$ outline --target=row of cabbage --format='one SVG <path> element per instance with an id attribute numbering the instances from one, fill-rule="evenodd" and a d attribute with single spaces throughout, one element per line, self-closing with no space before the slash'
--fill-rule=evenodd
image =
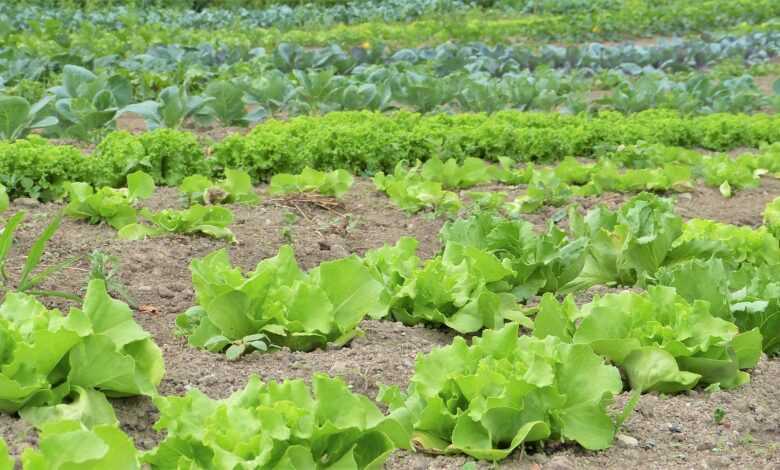
<path id="1" fill-rule="evenodd" d="M 420 448 L 434 452 L 462 452 L 483 460 L 500 460 L 524 443 L 552 439 L 572 440 L 589 449 L 607 448 L 641 391 L 674 393 L 702 385 L 726 389 L 745 384 L 762 351 L 780 353 L 780 299 L 777 295 L 778 240 L 764 228 L 756 230 L 695 219 L 684 223 L 668 200 L 642 193 L 615 211 L 600 206 L 583 214 L 573 207 L 566 230 L 551 223 L 545 233 L 537 233 L 529 222 L 486 212 L 448 223 L 441 231 L 442 253 L 425 262 L 416 256 L 416 241 L 408 238 L 365 254 L 326 262 L 306 273 L 299 268 L 289 246 L 245 274 L 231 264 L 225 249 L 193 262 L 191 268 L 198 305 L 177 318 L 177 329 L 194 346 L 226 353 L 234 359 L 253 350 L 267 351 L 283 346 L 296 350 L 342 346 L 358 333 L 358 325 L 365 316 L 449 327 L 460 333 L 484 332 L 469 345 L 462 338 L 419 358 L 407 392 L 383 387 L 379 399 L 389 406 L 388 415 L 337 380 L 315 375 L 311 390 L 300 380 L 264 384 L 256 377 L 229 399 L 214 400 L 194 389 L 182 397 L 160 397 L 152 390 L 162 376 L 160 352 L 133 320 L 129 307 L 108 297 L 101 281 L 91 281 L 82 307 L 64 316 L 41 305 L 28 293 L 7 293 L 0 311 L 10 363 L 4 365 L 4 412 L 17 411 L 41 429 L 40 450 L 27 449 L 22 457 L 25 468 L 49 468 L 78 463 L 98 468 L 113 462 L 119 468 L 138 468 L 139 455 L 117 426 L 113 412 L 100 391 L 111 396 L 151 394 L 162 415 L 157 427 L 168 432 L 160 447 L 139 456 L 154 468 L 181 468 L 242 465 L 253 468 L 379 468 L 394 448 Z M 644 293 L 627 291 L 598 298 L 578 308 L 570 296 L 561 302 L 551 296 L 602 285 L 644 287 Z M 611 417 L 606 407 L 625 387 L 635 392 L 622 414 Z M 529 309 L 517 304 L 543 292 L 539 305 Z M 52 346 L 41 357 L 41 340 Z M 618 367 L 627 374 L 624 386 Z M 532 335 L 518 337 L 521 328 Z"/>
<path id="2" fill-rule="evenodd" d="M 332 43 L 351 46 L 368 42 L 383 42 L 399 47 L 415 47 L 423 43 L 483 41 L 491 43 L 503 43 L 509 39 L 549 41 L 559 39 L 572 39 L 577 41 L 622 39 L 639 35 L 669 35 L 723 28 L 750 30 L 756 25 L 761 29 L 777 29 L 776 21 L 780 8 L 771 0 L 710 0 L 694 3 L 677 0 L 670 0 L 662 3 L 645 1 L 621 3 L 620 8 L 580 12 L 566 15 L 548 14 L 535 15 L 507 14 L 499 10 L 469 10 L 465 13 L 431 14 L 410 23 L 375 21 L 350 25 L 326 24 L 318 27 L 287 30 L 276 28 L 244 28 L 234 25 L 218 28 L 190 28 L 178 26 L 170 15 L 165 23 L 144 24 L 133 20 L 131 15 L 124 17 L 125 22 L 108 29 L 84 20 L 75 31 L 64 31 L 61 19 L 33 22 L 31 29 L 17 28 L 9 21 L 4 22 L 1 46 L 48 52 L 76 47 L 103 56 L 127 50 L 141 53 L 153 44 L 171 44 L 194 45 L 204 43 L 272 47 L 283 42 L 297 43 L 306 46 L 320 46 Z"/>
<path id="3" fill-rule="evenodd" d="M 334 44 L 319 48 L 307 48 L 299 44 L 283 43 L 270 49 L 208 44 L 182 45 L 177 43 L 157 44 L 139 52 L 124 48 L 103 56 L 79 46 L 64 50 L 35 49 L 13 46 L 0 50 L 0 73 L 6 86 L 12 86 L 21 80 L 54 81 L 64 65 L 76 65 L 105 73 L 125 75 L 132 80 L 143 71 L 158 76 L 167 75 L 178 82 L 193 78 L 194 74 L 208 78 L 232 78 L 242 73 L 276 70 L 287 73 L 297 69 L 302 70 L 332 68 L 340 75 L 346 75 L 370 65 L 413 65 L 437 76 L 444 76 L 459 72 L 485 72 L 495 77 L 541 68 L 577 70 L 589 75 L 604 70 L 620 70 L 632 75 L 658 70 L 676 72 L 710 66 L 727 59 L 737 59 L 748 65 L 763 62 L 777 55 L 780 35 L 776 32 L 756 32 L 742 35 L 722 34 L 713 37 L 663 40 L 651 45 L 594 43 L 568 46 L 544 45 L 537 47 L 507 44 L 489 45 L 482 43 L 452 44 L 395 49 L 378 42 L 347 48 Z M 181 75 L 185 69 L 192 75 Z"/>
<path id="4" fill-rule="evenodd" d="M 593 90 L 595 82 L 553 72 L 509 74 L 500 79 L 493 79 L 479 72 L 465 76 L 451 75 L 443 79 L 411 72 L 392 72 L 381 68 L 347 76 L 336 75 L 332 69 L 304 72 L 297 70 L 289 77 L 279 72 L 268 73 L 253 81 L 211 81 L 200 96 L 187 92 L 187 85 L 165 87 L 154 100 L 133 103 L 131 82 L 120 76 L 97 76 L 85 69 L 68 65 L 64 71 L 62 85 L 49 89 L 44 98 L 32 103 L 20 96 L 0 96 L 0 115 L 4 124 L 0 130 L 0 138 L 14 140 L 37 128 L 48 137 L 64 137 L 93 142 L 115 127 L 122 115 L 141 116 L 149 129 L 218 124 L 222 126 L 245 126 L 258 123 L 275 115 L 288 116 L 319 114 L 349 110 L 393 111 L 401 109 L 425 113 L 494 112 L 507 109 L 523 111 L 554 111 L 566 114 L 593 113 L 603 109 L 632 113 L 656 108 L 671 109 L 687 114 L 705 114 L 735 112 L 750 113 L 780 108 L 780 80 L 774 85 L 775 93 L 766 96 L 749 75 L 714 81 L 704 74 L 697 74 L 684 81 L 675 81 L 662 74 L 646 74 L 636 81 L 617 73 L 607 77 L 615 88 L 608 92 Z M 593 93 L 603 93 L 602 97 L 594 98 Z"/>

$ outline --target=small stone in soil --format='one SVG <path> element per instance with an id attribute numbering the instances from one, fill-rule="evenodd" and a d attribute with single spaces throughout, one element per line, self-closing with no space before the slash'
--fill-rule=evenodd
<path id="1" fill-rule="evenodd" d="M 616 434 L 616 438 L 618 446 L 628 448 L 638 447 L 639 443 L 637 439 L 631 436 L 623 434 Z"/>
<path id="2" fill-rule="evenodd" d="M 163 286 L 162 286 L 158 288 L 158 295 L 163 298 L 173 298 L 175 295 L 175 293 L 169 289 Z"/>
<path id="3" fill-rule="evenodd" d="M 683 431 L 682 427 L 679 425 L 675 424 L 671 424 L 668 426 L 668 430 L 673 433 L 682 433 Z"/>

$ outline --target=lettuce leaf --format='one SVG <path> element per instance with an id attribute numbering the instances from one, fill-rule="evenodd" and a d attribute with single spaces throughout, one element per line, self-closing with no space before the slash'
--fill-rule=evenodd
<path id="1" fill-rule="evenodd" d="M 389 454 L 397 447 L 409 448 L 411 430 L 393 416 L 385 417 L 368 398 L 351 392 L 341 380 L 317 374 L 313 378 L 311 390 L 302 380 L 263 383 L 257 376 L 251 376 L 245 388 L 222 400 L 214 400 L 195 389 L 180 397 L 160 397 L 154 400 L 160 410 L 160 419 L 154 428 L 167 431 L 167 436 L 157 448 L 145 454 L 141 460 L 155 468 L 176 469 L 205 468 L 330 469 L 381 469 Z"/>
<path id="2" fill-rule="evenodd" d="M 269 186 L 269 192 L 274 195 L 302 192 L 317 192 L 321 194 L 329 196 L 340 197 L 346 193 L 353 185 L 354 179 L 352 175 L 345 170 L 340 169 L 327 172 L 319 171 L 306 166 L 299 175 L 283 173 L 274 175 L 271 180 Z"/>
<path id="3" fill-rule="evenodd" d="M 99 425 L 89 429 L 77 421 L 59 421 L 45 424 L 40 432 L 38 449 L 28 448 L 24 450 L 21 459 L 24 468 L 28 470 L 64 470 L 76 468 L 90 470 L 114 469 L 119 470 L 136 470 L 140 468 L 137 452 L 131 439 L 115 425 Z"/>
<path id="4" fill-rule="evenodd" d="M 219 250 L 190 264 L 198 305 L 176 318 L 180 334 L 188 336 L 191 345 L 213 351 L 221 351 L 232 344 L 243 348 L 240 353 L 252 348 L 263 350 L 269 346 L 286 346 L 291 349 L 307 351 L 324 347 L 329 343 L 343 345 L 359 333 L 357 326 L 366 315 L 377 318 L 386 315 L 387 305 L 382 299 L 382 286 L 357 257 L 353 256 L 323 263 L 308 273 L 301 271 L 297 264 L 291 246 L 282 246 L 277 256 L 264 260 L 246 278 L 238 269 L 231 266 L 227 251 Z"/>
<path id="5" fill-rule="evenodd" d="M 608 365 L 587 346 L 567 344 L 552 337 L 542 340 L 526 336 L 518 337 L 518 325 L 514 323 L 497 330 L 487 330 L 469 346 L 462 337 L 456 337 L 451 345 L 437 349 L 418 358 L 410 386 L 405 394 L 392 387 L 383 389 L 380 399 L 389 405 L 393 413 L 403 413 L 414 428 L 413 439 L 416 445 L 434 453 L 464 453 L 479 459 L 496 461 L 504 458 L 523 443 L 550 439 L 575 441 L 587 449 L 601 449 L 609 447 L 613 439 L 616 427 L 605 408 L 623 388 L 617 368 Z"/>
<path id="6" fill-rule="evenodd" d="M 623 292 L 596 298 L 576 312 L 571 308 L 558 307 L 551 297 L 541 303 L 537 317 L 546 335 L 567 338 L 573 330 L 572 343 L 589 345 L 596 353 L 605 357 L 625 370 L 632 388 L 642 391 L 655 391 L 670 393 L 691 389 L 698 384 L 719 384 L 721 388 L 733 388 L 750 381 L 749 375 L 740 369 L 754 368 L 761 354 L 761 336 L 757 328 L 741 333 L 735 324 L 710 314 L 708 302 L 699 300 L 689 303 L 671 287 L 653 286 L 644 293 Z M 581 321 L 575 322 L 575 317 L 581 317 Z"/>

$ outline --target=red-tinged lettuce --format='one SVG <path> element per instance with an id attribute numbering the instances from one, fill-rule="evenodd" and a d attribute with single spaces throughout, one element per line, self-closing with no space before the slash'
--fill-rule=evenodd
<path id="1" fill-rule="evenodd" d="M 178 333 L 188 336 L 190 345 L 216 352 L 226 350 L 231 360 L 253 349 L 261 350 L 284 346 L 294 350 L 308 351 L 331 344 L 344 345 L 360 332 L 356 326 L 367 315 L 377 318 L 385 315 L 388 307 L 380 298 L 383 287 L 357 257 L 353 256 L 323 263 L 308 273 L 303 272 L 297 264 L 291 246 L 282 246 L 277 256 L 261 261 L 254 271 L 245 276 L 240 270 L 231 266 L 228 254 L 223 250 L 217 251 L 201 259 L 194 260 L 191 265 L 192 277 L 198 304 L 177 318 Z"/>
<path id="2" fill-rule="evenodd" d="M 88 428 L 78 421 L 58 421 L 45 424 L 40 432 L 38 449 L 26 448 L 21 457 L 23 468 L 27 470 L 68 470 L 72 469 L 87 470 L 136 470 L 140 468 L 137 452 L 131 439 L 115 425 L 100 425 Z"/>
<path id="3" fill-rule="evenodd" d="M 260 468 L 272 470 L 301 469 L 380 469 L 391 452 L 398 447 L 409 448 L 410 430 L 393 416 L 385 417 L 368 398 L 351 392 L 341 380 L 319 374 L 314 376 L 311 389 L 301 380 L 263 383 L 257 376 L 252 376 L 244 389 L 223 400 L 214 400 L 195 389 L 180 397 L 160 397 L 154 400 L 160 410 L 160 419 L 154 427 L 168 434 L 160 445 L 141 459 L 153 469 L 234 468 Z"/>
<path id="4" fill-rule="evenodd" d="M 452 344 L 419 357 L 408 391 L 404 394 L 394 387 L 384 388 L 380 398 L 390 405 L 392 411 L 408 420 L 414 428 L 413 440 L 417 446 L 434 453 L 464 453 L 480 459 L 495 461 L 505 458 L 515 449 L 525 443 L 550 439 L 575 441 L 587 449 L 602 449 L 611 446 L 617 426 L 605 409 L 614 396 L 622 391 L 622 383 L 617 368 L 607 365 L 586 345 L 571 345 L 552 337 L 542 340 L 531 337 L 518 337 L 518 324 L 509 324 L 498 330 L 487 330 L 470 345 L 461 337 L 456 337 Z"/>
<path id="5" fill-rule="evenodd" d="M 632 388 L 641 391 L 653 390 L 668 393 L 691 389 L 698 384 L 717 384 L 722 388 L 733 388 L 748 382 L 751 377 L 741 369 L 753 368 L 761 355 L 761 334 L 755 329 L 741 333 L 734 323 L 712 316 L 709 303 L 699 300 L 689 303 L 671 287 L 654 286 L 644 293 L 625 292 L 598 297 L 577 311 L 571 301 L 558 304 L 551 295 L 546 295 L 539 306 L 535 322 L 540 328 L 534 331 L 537 337 L 553 336 L 592 347 L 596 353 L 605 357 L 625 370 Z"/>

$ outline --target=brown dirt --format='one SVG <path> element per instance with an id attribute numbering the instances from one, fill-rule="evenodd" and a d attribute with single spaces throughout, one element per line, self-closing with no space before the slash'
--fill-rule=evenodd
<path id="1" fill-rule="evenodd" d="M 203 237 L 170 236 L 134 242 L 118 241 L 112 228 L 66 219 L 47 249 L 42 263 L 47 266 L 72 256 L 82 257 L 80 262 L 50 280 L 48 286 L 79 293 L 87 280 L 89 264 L 85 257 L 96 248 L 121 258 L 121 278 L 139 305 L 154 306 L 158 313 L 136 313 L 136 320 L 151 333 L 163 352 L 168 372 L 160 387 L 161 394 L 179 394 L 194 386 L 214 397 L 222 397 L 243 386 L 251 373 L 259 374 L 263 379 L 308 378 L 316 371 L 342 377 L 354 390 L 373 397 L 380 383 L 406 386 L 414 368 L 414 356 L 450 342 L 453 335 L 443 330 L 407 327 L 393 322 L 365 321 L 360 325 L 365 334 L 343 349 L 305 353 L 282 351 L 267 355 L 253 354 L 234 362 L 225 361 L 224 356 L 195 350 L 173 334 L 173 318 L 192 304 L 193 296 L 188 268 L 190 261 L 226 244 Z M 669 397 L 644 395 L 636 412 L 621 432 L 637 440 L 600 452 L 586 452 L 576 446 L 550 443 L 514 453 L 502 464 L 507 468 L 626 468 L 639 465 L 643 468 L 780 468 L 780 413 L 777 407 L 780 397 L 780 360 L 763 360 L 753 374 L 753 383 L 736 391 L 707 394 L 696 392 Z M 333 210 L 268 200 L 256 206 L 230 206 L 236 215 L 232 229 L 240 242 L 229 249 L 234 263 L 250 270 L 259 261 L 274 254 L 285 241 L 283 232 L 290 219 L 290 237 L 300 264 L 308 269 L 321 262 L 392 243 L 405 234 L 419 239 L 421 257 L 432 257 L 439 249 L 437 234 L 442 222 L 425 215 L 410 216 L 398 210 L 386 197 L 376 192 L 370 181 L 360 177 L 353 188 Z M 762 188 L 737 193 L 731 200 L 724 200 L 715 189 L 700 188 L 679 199 L 680 213 L 687 217 L 706 217 L 730 223 L 757 225 L 765 203 L 780 193 L 780 182 L 766 179 Z M 162 437 L 151 428 L 158 415 L 149 398 L 112 400 L 123 427 L 143 450 L 153 447 Z M 19 232 L 9 265 L 12 277 L 20 271 L 22 255 L 62 204 L 31 204 L 24 208 L 16 201 L 11 209 L 27 209 L 28 217 Z M 447 457 L 399 451 L 385 464 L 388 469 L 458 469 L 470 459 L 461 456 Z M 13 454 L 37 442 L 35 431 L 18 418 L 0 414 L 0 436 L 6 439 Z M 162 188 L 144 204 L 155 210 L 179 205 L 176 189 Z M 624 195 L 611 194 L 577 201 L 588 208 L 602 201 L 613 208 L 629 197 Z M 528 218 L 540 229 L 557 208 L 546 208 Z M 712 417 L 716 407 L 726 411 L 724 424 L 716 425 Z M 577 297 L 583 303 L 602 288 Z M 49 306 L 68 307 L 64 302 L 49 302 Z M 518 188 L 505 188 L 515 194 Z"/>

